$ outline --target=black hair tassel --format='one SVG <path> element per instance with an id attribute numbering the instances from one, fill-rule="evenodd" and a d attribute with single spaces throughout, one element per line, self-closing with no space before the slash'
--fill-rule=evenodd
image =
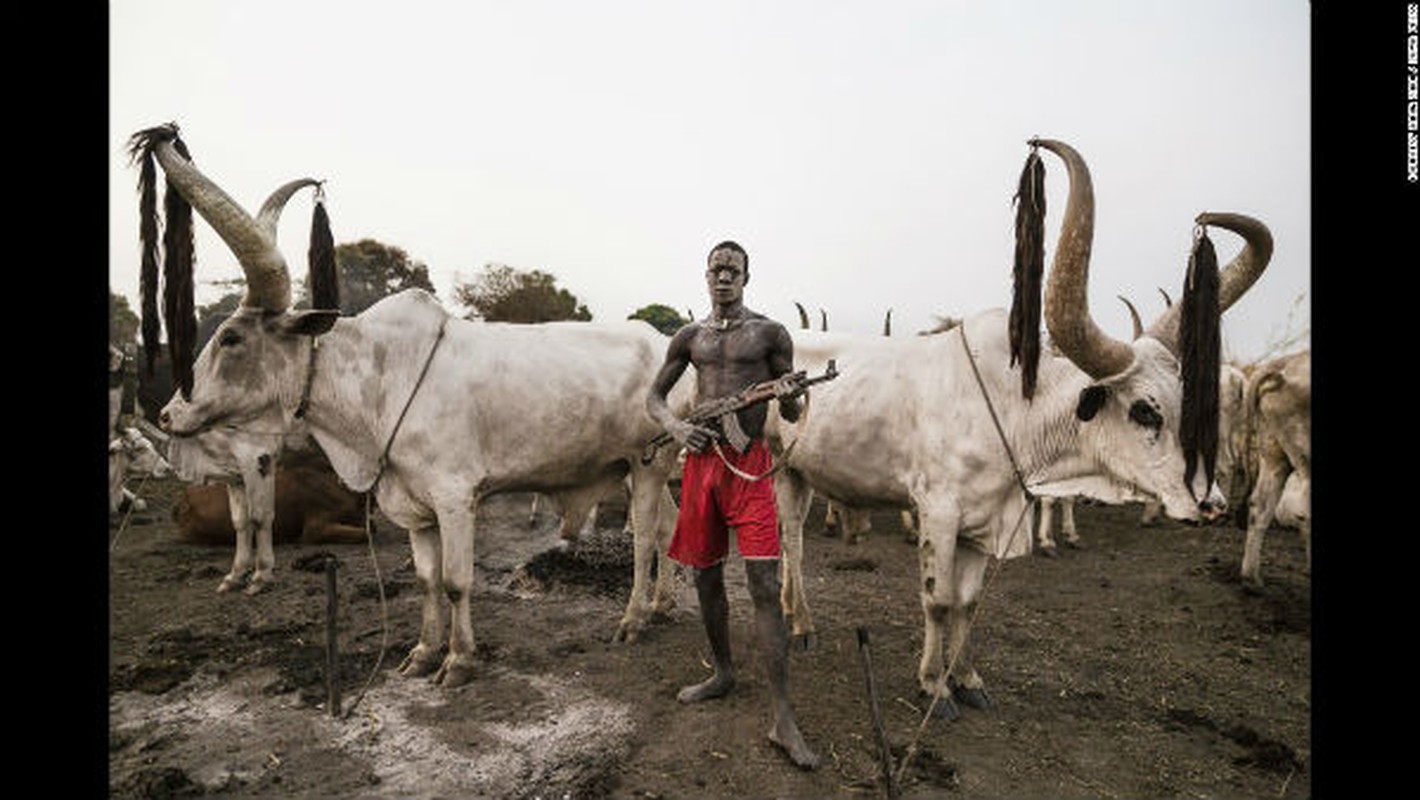
<path id="1" fill-rule="evenodd" d="M 1180 324 L 1180 346 L 1183 396 L 1180 426 L 1180 441 L 1185 457 L 1185 481 L 1190 487 L 1200 462 L 1209 486 L 1213 483 L 1218 446 L 1219 378 L 1221 363 L 1221 339 L 1219 303 L 1219 273 L 1215 250 L 1206 233 L 1206 228 L 1201 228 L 1191 256 L 1181 301 Z"/>
<path id="2" fill-rule="evenodd" d="M 1034 394 L 1040 350 L 1041 285 L 1044 266 L 1044 219 L 1046 207 L 1044 188 L 1044 165 L 1036 149 L 1032 148 L 1020 177 L 1016 194 L 1013 200 L 1016 206 L 1015 235 L 1015 250 L 1013 268 L 1013 300 L 1009 316 L 1011 364 L 1022 363 L 1022 396 L 1030 400 Z"/>

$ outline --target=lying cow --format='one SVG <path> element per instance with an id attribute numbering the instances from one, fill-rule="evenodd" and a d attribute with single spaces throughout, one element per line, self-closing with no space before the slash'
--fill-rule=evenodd
<path id="1" fill-rule="evenodd" d="M 305 450 L 288 452 L 275 469 L 275 505 L 271 531 L 272 542 L 277 543 L 334 544 L 358 544 L 367 541 L 365 496 L 345 488 L 318 449 L 311 447 Z M 224 482 L 186 486 L 173 506 L 172 517 L 183 540 L 201 544 L 232 546 L 236 538 L 228 487 Z"/>
<path id="2" fill-rule="evenodd" d="M 109 511 L 114 514 L 127 512 L 130 508 L 135 511 L 145 511 L 147 506 L 145 501 L 126 488 L 125 483 L 130 476 L 167 477 L 172 473 L 171 465 L 157 450 L 153 443 L 136 428 L 129 427 L 119 436 L 111 440 L 108 447 L 109 491 Z"/>

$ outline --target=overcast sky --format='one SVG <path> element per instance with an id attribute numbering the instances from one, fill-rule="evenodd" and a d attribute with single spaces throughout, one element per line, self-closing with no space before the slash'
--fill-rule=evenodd
<path id="1" fill-rule="evenodd" d="M 1012 196 L 1033 135 L 1063 140 L 1081 151 L 1093 175 L 1097 204 L 1089 298 L 1095 321 L 1118 338 L 1130 335 L 1129 317 L 1116 295 L 1130 296 L 1147 321 L 1164 308 L 1159 287 L 1178 299 L 1199 211 L 1238 211 L 1263 219 L 1276 237 L 1272 265 L 1224 318 L 1225 356 L 1250 361 L 1289 331 L 1310 328 L 1310 7 L 1304 0 L 1019 0 L 1012 2 L 771 0 L 635 1 L 110 0 L 110 286 L 138 309 L 137 175 L 124 150 L 129 134 L 175 120 L 199 168 L 252 213 L 275 187 L 298 176 L 324 179 L 335 242 L 374 238 L 427 265 L 441 301 L 454 313 L 452 285 L 472 280 L 489 262 L 550 272 L 601 320 L 620 319 L 651 302 L 706 315 L 705 254 L 716 241 L 735 238 L 751 254 L 747 306 L 797 326 L 796 300 L 837 330 L 877 335 L 890 308 L 895 336 L 913 335 L 938 319 L 1011 304 Z M 208 282 L 242 275 L 229 251 L 204 222 L 198 222 L 198 303 L 212 302 L 223 293 Z M 312 200 L 308 189 L 290 202 L 279 226 L 281 245 L 296 278 L 304 275 Z M 1047 259 L 1052 257 L 1067 181 L 1061 161 L 1044 152 L 1048 193 Z M 1222 263 L 1242 249 L 1236 234 L 1210 231 Z"/>

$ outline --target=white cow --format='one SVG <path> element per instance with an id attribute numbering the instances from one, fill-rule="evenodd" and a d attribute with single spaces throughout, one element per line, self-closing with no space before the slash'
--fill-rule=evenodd
<path id="1" fill-rule="evenodd" d="M 1223 364 L 1220 368 L 1218 403 L 1219 438 L 1215 466 L 1215 479 L 1230 508 L 1247 505 L 1247 494 L 1242 484 L 1245 479 L 1242 457 L 1243 447 L 1243 391 L 1246 379 L 1242 370 L 1231 364 Z M 1041 497 L 1041 511 L 1036 541 L 1039 551 L 1046 556 L 1057 554 L 1052 533 L 1053 507 L 1059 506 L 1062 517 L 1061 531 L 1067 544 L 1073 547 L 1084 546 L 1074 522 L 1073 509 L 1080 496 L 1071 495 L 1062 497 Z M 1139 524 L 1144 527 L 1156 526 L 1163 513 L 1158 498 L 1150 497 L 1144 501 Z"/>
<path id="2" fill-rule="evenodd" d="M 1241 458 L 1243 443 L 1243 393 L 1246 377 L 1238 366 L 1224 363 L 1220 367 L 1218 394 L 1218 411 L 1219 433 L 1214 476 L 1230 508 L 1246 503 L 1246 494 L 1240 483 L 1244 480 Z M 1054 510 L 1059 507 L 1062 519 L 1061 532 L 1067 545 L 1078 548 L 1084 545 L 1074 521 L 1074 506 L 1080 498 L 1074 495 L 1051 497 L 1041 495 L 1040 514 L 1036 537 L 1037 552 L 1047 556 L 1056 556 L 1057 550 L 1052 534 Z M 1150 497 L 1144 501 L 1139 524 L 1144 527 L 1155 526 L 1163 514 L 1158 498 Z M 1144 328 L 1137 310 L 1127 298 L 1119 296 L 1130 312 L 1134 340 L 1144 334 Z M 1168 307 L 1172 305 L 1170 297 L 1160 288 Z"/>
<path id="3" fill-rule="evenodd" d="M 794 330 L 795 368 L 815 372 L 835 358 L 841 374 L 832 385 L 813 394 L 808 412 L 793 426 L 770 414 L 771 439 L 782 460 L 776 479 L 785 544 L 783 603 L 797 638 L 812 633 L 801 577 L 802 525 L 812 490 L 852 507 L 913 507 L 918 511 L 924 641 L 918 676 L 921 689 L 942 699 L 933 708 L 949 718 L 957 713 L 951 695 L 971 705 L 988 705 L 983 681 L 966 659 L 967 633 L 989 560 L 1028 552 L 1029 530 L 1018 529 L 1027 506 L 1025 488 L 1049 485 L 1119 502 L 1155 494 L 1171 517 L 1197 521 L 1218 513 L 1221 497 L 1198 470 L 1190 487 L 1179 437 L 1183 390 L 1178 351 L 1178 311 L 1166 311 L 1144 335 L 1130 343 L 1105 336 L 1089 317 L 1086 298 L 1088 259 L 1093 227 L 1093 193 L 1086 164 L 1068 144 L 1045 139 L 1034 143 L 1062 157 L 1072 182 L 1043 307 L 1050 334 L 1068 359 L 1042 353 L 1033 400 L 1022 400 L 1022 370 L 1011 366 L 1007 311 L 999 308 L 976 314 L 945 334 L 899 340 Z M 1242 215 L 1204 213 L 1196 221 L 1241 232 L 1248 241 L 1244 251 L 1220 273 L 1219 310 L 1226 309 L 1258 278 L 1271 256 L 1272 240 L 1264 224 Z"/>
<path id="4" fill-rule="evenodd" d="M 1247 417 L 1248 484 L 1250 488 L 1246 526 L 1247 533 L 1240 570 L 1241 577 L 1249 586 L 1262 586 L 1260 570 L 1262 545 L 1267 530 L 1274 520 L 1285 526 L 1299 529 L 1303 538 L 1308 566 L 1311 560 L 1310 487 L 1310 350 L 1305 350 L 1272 359 L 1255 367 L 1248 380 L 1244 401 Z"/>
<path id="5" fill-rule="evenodd" d="M 273 538 L 276 502 L 276 469 L 283 453 L 315 446 L 300 421 L 287 422 L 275 408 L 251 417 L 248 427 L 212 426 L 191 434 L 170 436 L 168 453 L 176 474 L 186 482 L 197 484 L 218 482 L 226 488 L 235 537 L 235 546 L 232 566 L 216 587 L 219 594 L 242 588 L 247 595 L 255 595 L 275 584 L 275 556 Z M 181 402 L 181 396 L 175 392 L 173 402 Z"/>
<path id="6" fill-rule="evenodd" d="M 414 288 L 383 299 L 354 318 L 331 311 L 290 309 L 290 275 L 270 224 L 254 219 L 176 150 L 176 126 L 160 126 L 136 134 L 134 150 L 155 157 L 168 181 L 225 240 L 248 276 L 243 306 L 222 323 L 196 359 L 191 398 L 174 397 L 160 413 L 160 425 L 176 436 L 191 436 L 218 424 L 244 430 L 276 411 L 287 421 L 302 407 L 310 432 L 346 485 L 357 491 L 373 490 L 383 513 L 410 533 L 416 571 L 424 590 L 420 638 L 399 667 L 403 675 L 429 674 L 442 686 L 457 686 L 471 679 L 475 662 L 470 603 L 473 575 L 475 520 L 481 498 L 500 492 L 607 492 L 631 475 L 635 568 L 632 595 L 615 636 L 633 641 L 648 621 L 662 590 L 671 594 L 671 569 L 658 572 L 656 598 L 648 598 L 649 560 L 668 543 L 654 541 L 651 532 L 665 530 L 658 513 L 675 454 L 665 449 L 648 464 L 640 463 L 644 445 L 661 430 L 645 411 L 645 396 L 664 354 L 665 337 L 645 322 L 512 324 L 470 322 L 450 316 L 432 295 Z M 450 601 L 448 654 L 440 661 L 445 629 L 440 596 Z M 673 400 L 678 414 L 690 407 L 688 389 Z"/>
<path id="7" fill-rule="evenodd" d="M 125 512 L 131 507 L 135 511 L 144 511 L 147 507 L 146 502 L 125 487 L 126 479 L 133 476 L 166 477 L 172 473 L 171 465 L 158 451 L 153 443 L 134 427 L 128 427 L 118 436 L 110 440 L 108 447 L 109 511 L 115 514 Z"/>

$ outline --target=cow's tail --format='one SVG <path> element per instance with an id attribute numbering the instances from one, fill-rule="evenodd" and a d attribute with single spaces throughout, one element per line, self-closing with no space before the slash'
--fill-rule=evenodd
<path id="1" fill-rule="evenodd" d="M 173 367 L 174 383 L 190 398 L 192 382 L 192 365 L 197 326 L 194 307 L 193 264 L 195 257 L 191 206 L 174 187 L 168 185 L 164 197 L 165 225 L 160 225 L 156 201 L 156 167 L 153 149 L 160 142 L 171 141 L 178 154 L 190 161 L 190 155 L 180 136 L 175 122 L 138 131 L 127 142 L 131 162 L 140 165 L 138 188 L 140 199 L 140 267 L 141 329 L 144 349 L 146 374 L 151 376 L 160 346 L 161 331 L 157 295 L 160 256 L 162 262 L 164 286 L 162 319 L 167 325 L 169 353 Z M 161 249 L 158 238 L 159 226 L 163 228 Z"/>
<path id="2" fill-rule="evenodd" d="M 1032 398 L 1035 389 L 1040 349 L 1040 325 L 1042 278 L 1044 267 L 1044 227 L 1045 205 L 1043 162 L 1034 144 L 1020 176 L 1013 201 L 1016 205 L 1015 236 L 1015 250 L 1013 266 L 1013 302 L 1009 314 L 1010 363 L 1013 367 L 1018 361 L 1022 364 L 1022 393 L 1026 399 Z"/>
<path id="3" fill-rule="evenodd" d="M 1190 486 L 1200 464 L 1209 487 L 1214 481 L 1218 446 L 1219 386 L 1221 343 L 1219 297 L 1219 272 L 1214 247 L 1207 236 L 1206 225 L 1201 225 L 1191 254 L 1181 302 L 1180 332 L 1179 337 L 1183 395 L 1180 425 L 1180 441 L 1185 457 L 1184 483 Z"/>

